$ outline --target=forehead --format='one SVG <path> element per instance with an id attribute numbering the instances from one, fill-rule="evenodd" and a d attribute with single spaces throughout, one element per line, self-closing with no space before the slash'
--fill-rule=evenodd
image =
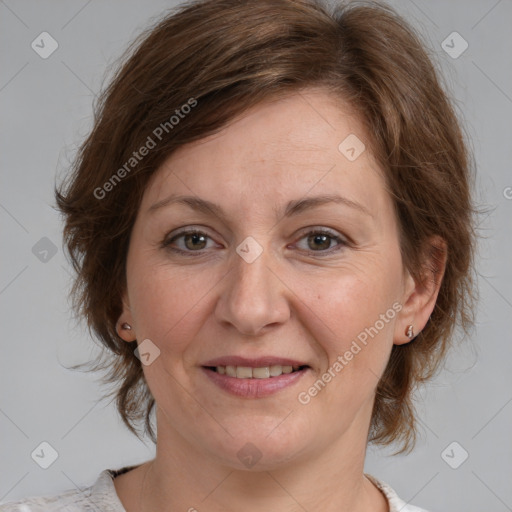
<path id="1" fill-rule="evenodd" d="M 142 207 L 160 201 L 171 193 L 186 193 L 223 203 L 238 201 L 245 205 L 259 201 L 260 206 L 306 195 L 309 191 L 319 194 L 337 192 L 349 196 L 357 196 L 358 200 L 376 209 L 385 207 L 386 196 L 383 176 L 369 150 L 369 143 L 361 122 L 342 102 L 325 91 L 312 89 L 262 103 L 252 108 L 234 120 L 217 133 L 181 147 L 157 170 L 145 192 Z"/>

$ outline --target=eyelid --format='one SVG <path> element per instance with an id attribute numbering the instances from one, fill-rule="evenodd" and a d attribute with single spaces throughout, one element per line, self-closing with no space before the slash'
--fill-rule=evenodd
<path id="1" fill-rule="evenodd" d="M 188 225 L 177 228 L 171 231 L 165 235 L 165 240 L 169 240 L 176 237 L 181 235 L 185 235 L 191 233 L 198 233 L 206 235 L 213 239 L 213 237 L 208 233 L 212 230 L 203 226 L 197 225 Z"/>
<path id="2" fill-rule="evenodd" d="M 335 229 L 326 226 L 318 225 L 315 225 L 311 226 L 307 226 L 299 230 L 299 233 L 302 233 L 302 235 L 314 232 L 322 232 L 326 233 L 331 234 L 334 236 L 342 236 L 342 234 Z"/>

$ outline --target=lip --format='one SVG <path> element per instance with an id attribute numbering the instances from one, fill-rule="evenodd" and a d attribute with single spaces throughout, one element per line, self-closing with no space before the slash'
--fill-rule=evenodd
<path id="1" fill-rule="evenodd" d="M 221 389 L 233 395 L 240 397 L 253 399 L 266 397 L 277 393 L 282 390 L 291 386 L 298 382 L 311 367 L 306 367 L 300 370 L 287 374 L 283 374 L 279 376 L 262 379 L 242 379 L 219 374 L 215 371 L 205 366 L 201 368 L 208 378 Z M 209 364 L 206 366 L 224 366 L 224 364 Z M 241 365 L 251 366 L 245 363 L 235 364 L 235 366 Z M 265 366 L 267 364 L 261 364 L 258 359 L 258 365 Z M 223 357 L 222 361 L 227 361 Z M 229 358 L 230 361 L 234 359 Z M 285 361 L 281 359 L 278 361 Z"/>

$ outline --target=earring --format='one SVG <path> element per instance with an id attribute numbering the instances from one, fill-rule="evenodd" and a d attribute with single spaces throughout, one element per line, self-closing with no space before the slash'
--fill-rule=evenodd
<path id="1" fill-rule="evenodd" d="M 126 330 L 131 330 L 132 328 L 127 322 L 123 322 L 125 323 L 121 324 L 121 329 Z"/>
<path id="2" fill-rule="evenodd" d="M 414 337 L 413 325 L 409 325 L 407 328 L 405 333 L 408 338 L 411 339 Z"/>

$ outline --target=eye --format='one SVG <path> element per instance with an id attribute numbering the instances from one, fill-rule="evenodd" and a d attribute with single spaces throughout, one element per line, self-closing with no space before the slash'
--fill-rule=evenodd
<path id="1" fill-rule="evenodd" d="M 324 230 L 314 230 L 316 231 L 311 231 L 301 238 L 296 245 L 301 249 L 308 252 L 331 252 L 338 249 L 342 246 L 346 245 L 346 241 L 336 233 Z"/>
<path id="2" fill-rule="evenodd" d="M 189 230 L 177 234 L 164 242 L 164 246 L 172 250 L 179 252 L 198 252 L 202 250 L 210 248 L 215 245 L 215 244 L 211 238 L 203 232 L 195 230 Z"/>

